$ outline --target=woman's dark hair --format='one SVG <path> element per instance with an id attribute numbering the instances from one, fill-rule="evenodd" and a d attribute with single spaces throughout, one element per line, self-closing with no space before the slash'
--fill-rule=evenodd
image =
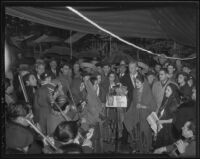
<path id="1" fill-rule="evenodd" d="M 61 69 L 65 66 L 68 66 L 70 70 L 71 66 L 71 65 L 66 62 L 65 62 L 60 65 L 60 69 Z"/>
<path id="2" fill-rule="evenodd" d="M 64 121 L 60 123 L 57 127 L 54 133 L 54 138 L 59 141 L 63 142 L 67 142 L 72 139 L 75 139 L 76 135 L 77 137 L 78 130 L 78 126 L 76 122 L 74 121 Z"/>
<path id="3" fill-rule="evenodd" d="M 141 80 L 141 83 L 144 83 L 144 79 L 145 79 L 143 75 L 140 73 L 138 73 L 136 77 L 136 80 L 137 78 L 140 82 Z"/>
<path id="4" fill-rule="evenodd" d="M 178 75 L 182 75 L 184 77 L 184 81 L 187 82 L 188 80 L 188 74 L 184 72 L 181 72 L 177 74 L 177 78 L 180 76 Z"/>
<path id="5" fill-rule="evenodd" d="M 25 117 L 29 112 L 29 106 L 28 108 L 27 103 L 23 102 L 16 102 L 18 103 L 13 103 L 9 104 L 6 110 L 8 119 L 13 120 L 17 118 L 18 117 Z"/>
<path id="6" fill-rule="evenodd" d="M 110 75 L 113 74 L 114 74 L 115 77 L 114 82 L 118 82 L 118 78 L 115 72 L 111 71 L 110 73 L 109 71 L 108 77 L 108 79 Z"/>
<path id="7" fill-rule="evenodd" d="M 168 96 L 167 98 L 165 95 L 162 102 L 162 106 L 164 104 L 167 99 L 168 99 L 168 102 L 166 102 L 170 105 L 174 100 L 175 103 L 175 100 L 177 104 L 180 104 L 180 93 L 178 87 L 178 86 L 173 83 L 169 83 L 165 88 L 165 91 L 169 85 L 170 89 L 171 87 L 172 93 L 169 98 Z M 171 111 L 175 111 L 176 109 L 176 107 L 175 107 L 170 108 L 174 110 Z"/>
<path id="8" fill-rule="evenodd" d="M 116 81 L 117 77 L 117 76 L 115 72 L 112 71 L 108 73 L 108 77 L 112 74 L 114 74 L 115 78 Z"/>
<path id="9" fill-rule="evenodd" d="M 96 80 L 97 82 L 97 77 L 92 77 L 91 76 L 90 81 L 92 84 L 93 86 L 95 83 Z"/>
<path id="10" fill-rule="evenodd" d="M 27 80 L 28 82 L 29 80 L 31 75 L 36 76 L 32 73 L 29 73 L 23 76 L 23 81 L 25 85 Z"/>
<path id="11" fill-rule="evenodd" d="M 165 87 L 165 91 L 168 86 L 172 89 L 172 93 L 169 98 L 164 95 L 161 106 L 160 106 L 158 114 L 159 114 L 158 117 L 160 114 L 162 109 L 163 110 L 166 106 L 170 105 L 173 107 L 170 107 L 171 111 L 174 112 L 176 111 L 178 104 L 180 104 L 180 98 L 178 88 L 174 83 L 170 83 Z M 177 105 L 174 105 L 175 104 Z"/>
<path id="12" fill-rule="evenodd" d="M 176 72 L 177 69 L 175 64 L 171 62 L 170 62 L 167 67 L 172 66 L 175 70 Z"/>
<path id="13" fill-rule="evenodd" d="M 83 151 L 81 145 L 75 144 L 76 143 L 72 143 L 70 144 L 64 145 L 60 147 L 63 152 L 63 154 L 78 154 L 83 153 Z"/>
<path id="14" fill-rule="evenodd" d="M 159 72 L 162 71 L 164 71 L 167 75 L 168 71 L 167 69 L 162 67 Z"/>
<path id="15" fill-rule="evenodd" d="M 11 84 L 10 79 L 6 78 L 5 79 L 5 91 Z"/>
<path id="16" fill-rule="evenodd" d="M 168 85 L 172 90 L 172 95 L 171 96 L 176 98 L 177 101 L 180 102 L 180 98 L 179 91 L 178 87 L 173 83 L 169 83 L 166 87 L 167 89 Z"/>

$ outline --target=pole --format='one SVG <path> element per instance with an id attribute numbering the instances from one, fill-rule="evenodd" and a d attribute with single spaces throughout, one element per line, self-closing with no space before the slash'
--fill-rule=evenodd
<path id="1" fill-rule="evenodd" d="M 70 57 L 72 60 L 72 45 L 71 36 L 71 32 L 73 31 L 70 31 Z"/>
<path id="2" fill-rule="evenodd" d="M 112 37 L 110 35 L 110 42 L 109 40 L 110 44 L 110 51 L 109 56 L 113 55 L 112 54 L 111 49 L 112 49 L 111 44 Z"/>

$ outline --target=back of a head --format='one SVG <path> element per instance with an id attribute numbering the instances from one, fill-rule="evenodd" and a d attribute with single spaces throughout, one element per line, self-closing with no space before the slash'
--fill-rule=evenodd
<path id="1" fill-rule="evenodd" d="M 17 102 L 19 103 L 15 103 L 9 104 L 6 110 L 7 112 L 7 116 L 9 120 L 13 120 L 17 118 L 18 117 L 24 117 L 29 113 L 29 109 L 25 102 Z"/>
<path id="2" fill-rule="evenodd" d="M 60 123 L 57 127 L 54 133 L 54 138 L 58 141 L 63 142 L 67 142 L 71 140 L 74 140 L 78 133 L 78 126 L 76 122 L 74 121 L 64 121 Z"/>
<path id="3" fill-rule="evenodd" d="M 83 153 L 83 151 L 81 145 L 73 143 L 65 145 L 64 145 L 59 148 L 63 151 L 63 154 L 79 154 Z"/>

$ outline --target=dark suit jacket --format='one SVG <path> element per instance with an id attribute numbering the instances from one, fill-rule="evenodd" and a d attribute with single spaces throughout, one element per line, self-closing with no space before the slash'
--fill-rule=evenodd
<path id="1" fill-rule="evenodd" d="M 99 95 L 98 96 L 102 103 L 106 103 L 106 94 L 107 96 L 106 91 L 102 85 L 101 83 L 99 86 L 100 91 L 99 89 Z"/>
<path id="2" fill-rule="evenodd" d="M 31 72 L 33 73 L 37 81 L 37 86 L 40 87 L 41 87 L 41 80 L 38 78 L 37 73 L 36 71 Z"/>
<path id="3" fill-rule="evenodd" d="M 128 91 L 127 96 L 127 101 L 128 99 L 127 104 L 128 104 L 127 107 L 127 111 L 129 109 L 131 102 L 133 98 L 133 93 L 134 87 L 132 83 L 132 81 L 130 77 L 130 74 L 126 73 L 128 74 L 126 74 L 122 77 L 120 81 L 122 84 L 122 85 L 126 86 Z"/>
<path id="4" fill-rule="evenodd" d="M 51 74 L 52 78 L 52 79 L 56 79 L 59 75 L 59 69 L 56 69 L 56 74 L 53 73 L 51 69 L 46 70 Z"/>
<path id="5" fill-rule="evenodd" d="M 51 109 L 51 103 L 49 93 L 48 87 L 52 87 L 48 84 L 44 85 L 37 90 L 35 94 L 34 102 L 33 107 L 34 121 L 39 123 L 44 134 L 45 133 L 46 135 L 47 129 L 47 122 L 48 118 L 47 118 L 50 113 Z"/>
<path id="6" fill-rule="evenodd" d="M 29 146 L 28 152 L 26 153 L 31 154 L 41 154 L 42 152 L 42 148 L 39 144 L 38 139 L 36 135 L 37 135 L 31 128 L 20 125 L 20 124 L 9 121 L 10 122 L 6 123 L 6 135 L 5 133 L 6 141 L 6 153 L 10 154 L 14 153 L 12 154 L 21 153 L 25 153 L 21 151 L 18 151 L 17 153 L 17 148 L 19 148 L 21 149 L 25 147 Z"/>

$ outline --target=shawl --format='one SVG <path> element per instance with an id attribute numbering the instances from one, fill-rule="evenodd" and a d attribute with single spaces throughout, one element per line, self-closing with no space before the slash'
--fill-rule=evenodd
<path id="1" fill-rule="evenodd" d="M 137 122 L 138 111 L 141 111 L 135 107 L 138 103 L 142 104 L 141 105 L 147 106 L 147 109 L 141 109 L 142 115 L 146 118 L 151 112 L 156 110 L 156 102 L 151 91 L 151 89 L 147 81 L 145 79 L 143 86 L 143 88 L 140 101 L 141 102 L 138 102 L 137 95 L 138 97 L 138 89 L 134 89 L 133 94 L 133 98 L 132 102 L 130 106 L 130 108 L 125 114 L 125 116 L 124 123 L 128 131 L 131 131 L 134 126 L 135 126 L 138 121 Z"/>
<path id="2" fill-rule="evenodd" d="M 95 123 L 100 121 L 99 115 L 102 111 L 102 104 L 95 91 L 93 88 L 93 87 L 90 81 L 88 79 L 85 83 L 85 85 L 87 92 L 87 104 L 84 109 L 82 113 L 83 118 L 87 119 L 86 120 L 86 123 L 90 125 L 94 125 Z"/>

